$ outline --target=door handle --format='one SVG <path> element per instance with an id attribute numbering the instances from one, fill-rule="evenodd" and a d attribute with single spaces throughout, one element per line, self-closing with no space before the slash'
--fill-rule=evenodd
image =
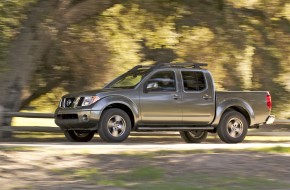
<path id="1" fill-rule="evenodd" d="M 207 94 L 206 93 L 203 97 L 203 99 L 208 100 L 208 99 L 212 99 L 212 97 Z"/>

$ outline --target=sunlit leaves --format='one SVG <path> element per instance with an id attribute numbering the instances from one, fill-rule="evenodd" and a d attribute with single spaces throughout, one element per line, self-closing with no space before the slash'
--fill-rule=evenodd
<path id="1" fill-rule="evenodd" d="M 37 0 L 2 0 L 4 1 L 0 1 L 0 72 L 2 68 L 3 70 L 4 60 L 5 56 L 7 52 L 7 48 L 8 44 L 16 35 L 22 20 L 26 18 L 26 16 L 25 12 L 28 6 L 32 3 L 36 1 Z"/>
<path id="2" fill-rule="evenodd" d="M 286 3 L 281 13 L 281 16 L 283 16 L 289 20 L 290 22 L 290 3 Z"/>
<path id="3" fill-rule="evenodd" d="M 121 4 L 117 4 L 104 12 L 97 26 L 102 35 L 107 39 L 111 49 L 114 53 L 112 57 L 111 63 L 125 66 L 123 71 L 133 66 L 140 63 L 143 57 L 142 50 L 144 44 L 148 49 L 169 48 L 173 48 L 178 42 L 178 35 L 176 31 L 174 20 L 175 18 L 171 16 L 165 16 L 161 14 L 152 13 L 136 4 L 132 4 L 128 6 L 125 6 Z"/>
<path id="4" fill-rule="evenodd" d="M 59 74 L 70 73 L 67 89 L 74 89 L 99 87 L 104 83 L 138 64 L 153 63 L 162 60 L 166 60 L 178 62 L 187 61 L 205 62 L 209 64 L 208 69 L 213 73 L 218 90 L 270 90 L 273 96 L 274 104 L 274 113 L 283 112 L 283 107 L 276 104 L 289 105 L 289 100 L 284 101 L 285 92 L 289 94 L 290 42 L 290 3 L 282 0 L 267 1 L 263 0 L 233 0 L 207 1 L 137 0 L 120 1 L 98 14 L 86 17 L 86 7 L 79 11 L 83 18 L 75 22 L 71 21 L 64 31 L 59 31 L 55 25 L 67 23 L 54 20 L 53 16 L 45 18 L 45 22 L 41 23 L 41 27 L 48 31 L 54 39 L 55 63 L 56 69 L 50 71 Z M 0 62 L 5 53 L 8 44 L 17 34 L 21 21 L 27 17 L 25 13 L 30 2 L 37 0 L 8 0 L 0 2 Z M 63 8 L 64 12 L 77 4 L 85 1 L 73 0 L 66 3 L 71 3 L 71 7 Z M 38 76 L 46 81 L 45 75 L 41 72 L 47 72 L 44 66 Z M 54 56 L 48 55 L 44 59 L 50 59 Z M 88 80 L 93 82 L 88 84 Z"/>

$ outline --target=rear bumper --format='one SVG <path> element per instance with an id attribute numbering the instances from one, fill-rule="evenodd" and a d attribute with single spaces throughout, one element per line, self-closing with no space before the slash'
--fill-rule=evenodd
<path id="1" fill-rule="evenodd" d="M 97 130 L 100 117 L 101 111 L 95 110 L 72 109 L 66 109 L 58 108 L 55 112 L 55 123 L 63 130 Z"/>
<path id="2" fill-rule="evenodd" d="M 268 116 L 268 118 L 266 120 L 266 124 L 273 124 L 275 120 L 275 116 L 273 115 L 272 115 Z"/>

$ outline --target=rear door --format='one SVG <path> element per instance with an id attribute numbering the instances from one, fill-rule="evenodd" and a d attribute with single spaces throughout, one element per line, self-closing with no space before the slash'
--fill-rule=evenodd
<path id="1" fill-rule="evenodd" d="M 140 104 L 141 112 L 142 124 L 148 125 L 152 124 L 157 125 L 171 125 L 175 124 L 180 125 L 182 124 L 182 120 L 181 99 L 180 91 L 177 84 L 177 73 L 176 75 L 177 70 L 171 69 L 165 69 L 163 70 L 158 70 L 150 75 L 146 81 L 142 84 L 143 86 L 140 92 Z M 150 90 L 146 90 L 148 86 L 155 87 Z"/>
<path id="2" fill-rule="evenodd" d="M 182 85 L 183 92 L 182 101 L 182 106 L 183 114 L 182 116 L 184 124 L 197 125 L 206 125 L 211 123 L 214 118 L 215 111 L 214 88 L 212 79 L 210 73 L 206 72 L 202 70 L 185 70 L 181 69 Z"/>

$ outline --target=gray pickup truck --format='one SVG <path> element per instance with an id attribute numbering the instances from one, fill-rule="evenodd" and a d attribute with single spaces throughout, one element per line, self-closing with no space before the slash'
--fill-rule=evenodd
<path id="1" fill-rule="evenodd" d="M 86 142 L 91 140 L 96 132 L 104 141 L 111 142 L 122 142 L 128 137 L 131 131 L 179 131 L 183 140 L 188 143 L 199 143 L 206 139 L 208 132 L 218 134 L 221 140 L 227 143 L 238 143 L 243 141 L 249 128 L 257 128 L 261 125 L 274 123 L 275 116 L 270 115 L 272 105 L 270 93 L 266 91 L 245 92 L 237 91 L 219 92 L 215 91 L 214 81 L 210 72 L 202 68 L 207 64 L 191 63 L 163 63 L 150 66 L 137 66 L 127 72 L 106 85 L 103 89 L 72 94 L 63 96 L 55 113 L 55 123 L 63 130 L 65 135 L 68 140 L 78 142 Z"/>

